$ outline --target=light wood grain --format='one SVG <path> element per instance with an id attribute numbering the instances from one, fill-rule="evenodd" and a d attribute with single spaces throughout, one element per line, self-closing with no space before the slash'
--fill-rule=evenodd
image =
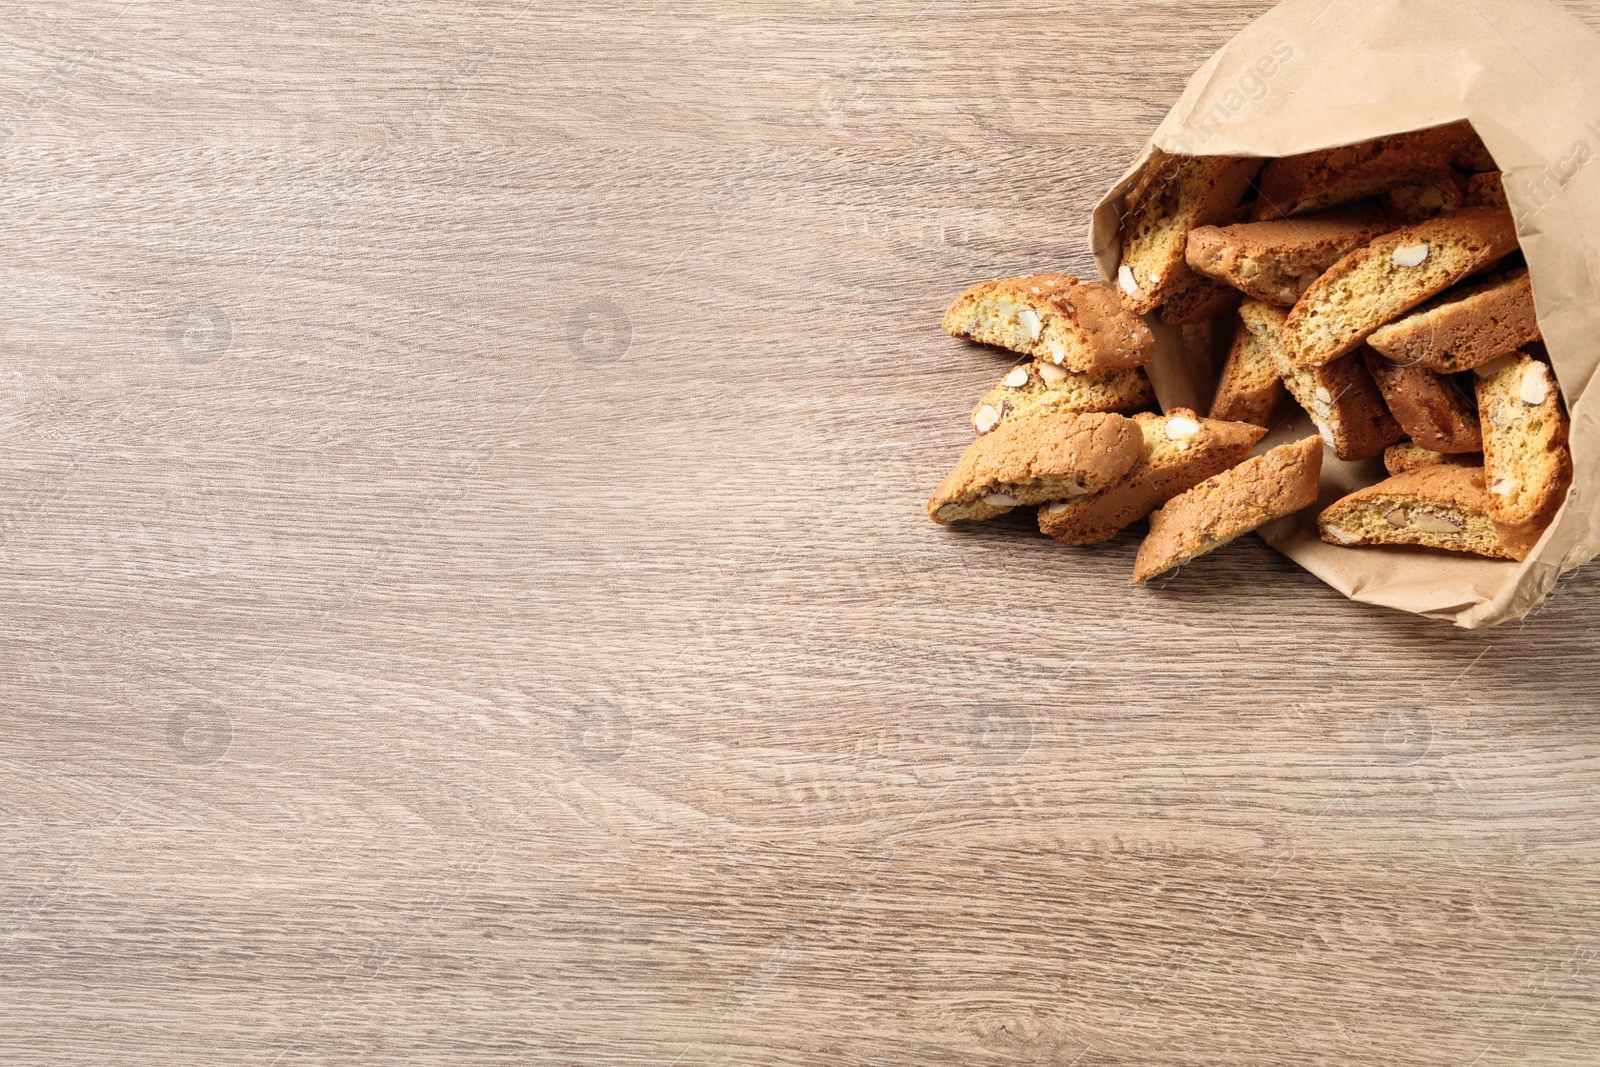
<path id="1" fill-rule="evenodd" d="M 1476 635 L 1348 603 L 1257 542 L 1241 543 L 1158 589 L 1131 587 L 1132 536 L 1095 551 L 1061 549 L 1014 524 L 949 533 L 920 517 L 921 500 L 964 444 L 964 414 L 1007 362 L 940 335 L 937 313 L 969 281 L 1037 267 L 1087 271 L 1086 215 L 1206 56 L 1269 4 L 648 4 L 162 5 L 70 0 L 0 13 L 5 390 L 0 391 L 0 1062 L 20 1064 L 1510 1064 L 1591 1062 L 1600 1040 L 1599 580 L 1581 570 L 1527 623 Z"/>

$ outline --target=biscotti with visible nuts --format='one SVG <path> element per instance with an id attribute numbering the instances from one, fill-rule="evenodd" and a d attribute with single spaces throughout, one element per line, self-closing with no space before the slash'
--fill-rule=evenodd
<path id="1" fill-rule="evenodd" d="M 1213 477 L 1171 500 L 1151 516 L 1150 529 L 1136 560 L 1134 580 L 1141 583 L 1201 556 L 1267 523 L 1312 506 L 1316 502 L 1323 455 L 1322 441 L 1314 436 L 1272 450 Z"/>
<path id="2" fill-rule="evenodd" d="M 1468 208 L 1390 233 L 1339 261 L 1305 292 L 1289 314 L 1286 347 L 1296 367 L 1312 367 L 1346 355 L 1362 345 L 1372 333 L 1471 274 L 1486 269 L 1518 248 L 1515 225 L 1509 212 L 1486 208 Z"/>
<path id="3" fill-rule="evenodd" d="M 1126 199 L 1121 258 L 1117 283 L 1124 307 L 1138 314 L 1148 314 L 1187 286 L 1193 277 L 1185 261 L 1187 235 L 1193 228 L 1232 222 L 1264 160 L 1228 157 L 1192 157 L 1156 152 Z"/>
<path id="4" fill-rule="evenodd" d="M 1370 346 L 1396 363 L 1413 365 L 1440 373 L 1455 373 L 1483 365 L 1535 341 L 1541 336 L 1529 273 L 1524 267 L 1443 293 L 1405 317 L 1374 332 L 1367 340 Z"/>
<path id="5" fill-rule="evenodd" d="M 1458 123 L 1274 160 L 1262 171 L 1257 216 L 1260 220 L 1296 216 L 1380 195 L 1396 184 L 1441 173 L 1456 159 L 1475 134 L 1467 123 Z"/>
<path id="6" fill-rule="evenodd" d="M 1258 300 L 1291 308 L 1303 293 L 1323 272 L 1353 251 L 1363 247 L 1384 234 L 1399 228 L 1404 223 L 1369 205 L 1294 219 L 1197 228 L 1189 234 L 1186 257 L 1191 269 L 1221 281 Z"/>
<path id="7" fill-rule="evenodd" d="M 1241 305 L 1240 316 L 1272 360 L 1291 396 L 1306 410 L 1326 442 L 1342 460 L 1353 461 L 1374 457 L 1405 436 L 1388 410 L 1377 387 L 1358 355 L 1352 355 L 1306 370 L 1293 365 L 1284 348 L 1285 311 L 1265 303 L 1247 300 Z"/>
<path id="8" fill-rule="evenodd" d="M 1155 354 L 1155 340 L 1145 322 L 1122 308 L 1117 295 L 1109 287 L 1062 274 L 1041 274 L 984 283 L 970 288 L 953 302 L 943 318 L 943 328 L 953 336 L 1006 348 L 1083 374 L 1127 369 L 1147 364 Z"/>
<path id="9" fill-rule="evenodd" d="M 1485 463 L 1492 516 L 1502 524 L 1540 528 L 1547 527 L 1565 500 L 1574 472 L 1568 445 L 1569 423 L 1554 376 L 1547 365 L 1519 352 L 1475 370 L 1476 388 L 1483 432 Z"/>
<path id="10" fill-rule="evenodd" d="M 1165 324 L 1175 326 L 1196 325 L 1236 309 L 1243 295 L 1239 290 L 1207 277 L 1194 277 L 1187 287 L 1169 297 L 1158 310 L 1159 316 Z"/>
<path id="11" fill-rule="evenodd" d="M 1041 532 L 1063 543 L 1077 545 L 1100 543 L 1110 538 L 1200 482 L 1233 467 L 1245 458 L 1266 431 L 1262 427 L 1202 419 L 1188 409 L 1176 408 L 1161 416 L 1149 412 L 1133 416 L 1144 436 L 1141 458 L 1121 480 L 1091 496 L 1041 506 L 1038 515 Z"/>
<path id="12" fill-rule="evenodd" d="M 980 436 L 989 433 L 1002 423 L 1042 415 L 1064 412 L 1109 412 L 1130 413 L 1153 406 L 1155 397 L 1145 370 L 1138 368 L 1092 374 L 1076 373 L 1050 363 L 1035 363 L 1011 369 L 997 388 L 983 398 L 972 413 L 973 428 Z"/>
<path id="13" fill-rule="evenodd" d="M 973 443 L 927 503 L 928 516 L 941 525 L 964 521 L 980 521 L 1004 514 L 1015 507 L 1041 504 L 1097 492 L 1126 474 L 1142 454 L 1143 434 L 1132 419 L 1112 413 L 1062 413 L 1007 423 Z"/>
<path id="14" fill-rule="evenodd" d="M 1213 420 L 1246 423 L 1270 429 L 1285 396 L 1284 385 L 1276 364 L 1253 330 L 1241 320 L 1236 323 L 1233 338 L 1208 415 Z"/>
<path id="15" fill-rule="evenodd" d="M 1481 468 L 1484 464 L 1481 453 L 1448 454 L 1425 449 L 1410 441 L 1403 441 L 1392 446 L 1385 451 L 1384 462 L 1388 474 L 1392 476 L 1423 468 L 1448 465 L 1455 465 Z"/>
<path id="16" fill-rule="evenodd" d="M 1506 527 L 1496 522 L 1490 512 L 1490 495 L 1485 489 L 1483 469 L 1454 465 L 1441 465 L 1409 471 L 1345 497 L 1322 512 L 1318 520 L 1322 540 L 1342 546 L 1369 545 L 1413 545 L 1512 560 L 1524 560 L 1538 538 L 1528 530 Z"/>
<path id="17" fill-rule="evenodd" d="M 1481 453 L 1483 444 L 1474 400 L 1468 398 L 1451 379 L 1424 368 L 1397 365 L 1370 348 L 1361 349 L 1367 369 L 1375 382 L 1392 416 L 1414 443 L 1426 449 L 1446 453 Z"/>

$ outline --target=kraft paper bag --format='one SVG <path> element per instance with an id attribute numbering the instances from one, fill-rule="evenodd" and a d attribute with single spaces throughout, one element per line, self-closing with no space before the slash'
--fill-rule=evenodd
<path id="1" fill-rule="evenodd" d="M 1522 618 L 1548 595 L 1561 575 L 1600 553 L 1600 395 L 1590 395 L 1600 347 L 1600 37 L 1547 0 L 1287 0 L 1238 35 L 1200 68 L 1137 162 L 1095 212 L 1090 237 L 1103 281 L 1114 279 L 1119 262 L 1119 222 L 1124 198 L 1155 149 L 1192 155 L 1287 156 L 1468 119 L 1502 168 L 1530 271 L 1544 339 L 1571 412 L 1575 482 L 1564 508 L 1529 558 L 1520 564 L 1419 549 L 1329 546 L 1318 539 L 1313 512 L 1263 529 L 1268 542 L 1348 597 L 1478 629 Z M 1186 361 L 1179 331 L 1151 321 L 1161 340 L 1150 373 L 1163 406 L 1208 409 L 1215 380 Z M 1384 477 L 1381 461 L 1346 464 L 1329 455 L 1325 464 L 1322 506 Z M 1307 416 L 1298 416 L 1269 436 L 1263 449 L 1317 432 Z"/>

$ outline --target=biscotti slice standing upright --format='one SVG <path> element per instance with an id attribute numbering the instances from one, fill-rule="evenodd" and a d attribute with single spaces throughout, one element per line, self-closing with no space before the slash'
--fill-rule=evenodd
<path id="1" fill-rule="evenodd" d="M 1358 206 L 1302 218 L 1197 228 L 1189 233 L 1186 256 L 1188 265 L 1201 274 L 1223 282 L 1258 300 L 1290 308 L 1321 274 L 1351 252 L 1400 227 L 1402 222 L 1371 206 Z"/>
<path id="2" fill-rule="evenodd" d="M 1566 498 L 1574 470 L 1568 444 L 1569 425 L 1555 377 L 1548 366 L 1520 352 L 1475 370 L 1491 513 L 1502 524 L 1542 529 L 1552 520 Z"/>
<path id="3" fill-rule="evenodd" d="M 1450 378 L 1419 367 L 1397 365 L 1370 348 L 1360 350 L 1367 368 L 1378 387 L 1392 416 L 1413 442 L 1424 448 L 1445 453 L 1479 453 L 1483 446 L 1475 400 L 1469 399 Z"/>
<path id="4" fill-rule="evenodd" d="M 1388 410 L 1377 387 L 1360 358 L 1352 354 L 1314 368 L 1304 369 L 1293 366 L 1284 348 L 1285 311 L 1258 301 L 1246 301 L 1240 308 L 1241 319 L 1251 329 L 1275 365 L 1290 395 L 1305 409 L 1330 448 L 1343 460 L 1354 461 L 1376 456 L 1405 435 Z"/>
<path id="5" fill-rule="evenodd" d="M 1508 211 L 1469 207 L 1386 235 L 1339 261 L 1303 294 L 1288 316 L 1287 349 L 1296 367 L 1312 367 L 1354 352 L 1376 330 L 1468 276 L 1489 267 L 1518 248 L 1515 225 Z"/>
<path id="6" fill-rule="evenodd" d="M 994 518 L 1018 506 L 1033 505 L 1096 493 L 1128 472 L 1142 453 L 1143 436 L 1136 422 L 1124 416 L 1110 413 L 1062 413 L 1008 423 L 975 441 L 929 499 L 926 513 L 940 525 Z"/>
<path id="7" fill-rule="evenodd" d="M 1144 320 L 1123 310 L 1116 294 L 1109 287 L 1060 274 L 1041 274 L 984 283 L 971 287 L 953 302 L 943 318 L 943 328 L 955 337 L 1003 347 L 1076 372 L 1093 373 L 1127 369 L 1148 364 L 1155 354 L 1155 340 Z"/>
<path id="8" fill-rule="evenodd" d="M 1187 235 L 1193 228 L 1232 222 L 1252 182 L 1265 160 L 1231 157 L 1191 157 L 1157 152 L 1125 200 L 1121 258 L 1117 283 L 1124 307 L 1138 314 L 1150 313 L 1174 294 L 1186 288 L 1193 276 L 1185 261 Z"/>
<path id="9" fill-rule="evenodd" d="M 1110 412 L 1131 413 L 1154 405 L 1155 398 L 1148 378 L 1142 367 L 1087 375 L 1071 371 L 1050 363 L 1036 362 L 1010 370 L 998 386 L 982 399 L 972 413 L 972 426 L 979 436 L 990 433 L 1000 424 L 1025 418 L 1063 412 Z"/>
<path id="10" fill-rule="evenodd" d="M 1267 431 L 1257 426 L 1201 419 L 1191 410 L 1176 408 L 1163 415 L 1145 413 L 1133 416 L 1144 436 L 1141 458 L 1121 480 L 1094 495 L 1041 506 L 1038 515 L 1041 532 L 1061 542 L 1074 545 L 1099 544 L 1200 482 L 1240 463 Z"/>
<path id="11" fill-rule="evenodd" d="M 1482 468 L 1448 464 L 1422 468 L 1403 473 L 1341 499 L 1319 514 L 1318 525 L 1323 541 L 1342 546 L 1371 545 L 1413 545 L 1520 561 L 1525 558 L 1538 537 L 1525 528 L 1507 527 L 1494 521 Z"/>
<path id="12" fill-rule="evenodd" d="M 1267 165 L 1261 176 L 1257 218 L 1263 220 L 1301 215 L 1380 195 L 1393 186 L 1442 173 L 1456 160 L 1475 133 L 1466 122 L 1375 139 L 1370 141 L 1278 159 Z"/>
<path id="13" fill-rule="evenodd" d="M 1210 552 L 1263 525 L 1314 505 L 1317 499 L 1323 455 L 1322 441 L 1315 436 L 1270 450 L 1205 481 L 1170 501 L 1150 517 L 1150 530 L 1137 555 L 1134 580 L 1141 583 Z"/>
<path id="14" fill-rule="evenodd" d="M 1410 441 L 1403 441 L 1388 448 L 1384 454 L 1384 463 L 1388 474 L 1392 476 L 1427 467 L 1451 465 L 1474 467 L 1483 467 L 1482 453 L 1466 453 L 1456 454 L 1442 453 L 1423 448 Z"/>
<path id="15" fill-rule="evenodd" d="M 1283 381 L 1276 364 L 1253 330 L 1241 318 L 1235 325 L 1233 338 L 1208 415 L 1213 420 L 1248 423 L 1265 428 L 1271 427 L 1285 396 Z"/>
<path id="16" fill-rule="evenodd" d="M 1530 275 L 1526 268 L 1520 268 L 1445 292 L 1404 317 L 1375 331 L 1367 344 L 1396 363 L 1416 366 L 1440 373 L 1455 373 L 1481 366 L 1541 338 Z"/>

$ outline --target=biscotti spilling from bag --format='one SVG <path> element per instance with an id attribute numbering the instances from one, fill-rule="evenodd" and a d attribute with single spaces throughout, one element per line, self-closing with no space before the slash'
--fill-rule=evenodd
<path id="1" fill-rule="evenodd" d="M 1433 550 L 1510 561 L 1526 559 L 1563 506 L 1573 479 L 1567 407 L 1543 349 L 1533 287 L 1494 160 L 1469 123 L 1455 123 L 1283 159 L 1179 155 L 1156 151 L 1128 188 L 1120 218 L 1120 262 L 1105 284 L 1050 272 L 982 283 L 956 298 L 943 319 L 950 335 L 1025 356 L 970 412 L 975 441 L 928 503 L 927 512 L 938 523 L 984 520 L 1032 505 L 1040 532 L 1068 545 L 1102 544 L 1149 519 L 1133 572 L 1142 583 L 1284 519 L 1350 551 Z M 1179 370 L 1214 384 L 1209 406 L 1159 408 L 1145 369 L 1156 356 L 1159 323 L 1183 328 Z M 1324 457 L 1370 465 L 1367 488 L 1318 496 Z M 1269 448 L 1286 430 L 1299 417 L 1318 431 Z"/>

